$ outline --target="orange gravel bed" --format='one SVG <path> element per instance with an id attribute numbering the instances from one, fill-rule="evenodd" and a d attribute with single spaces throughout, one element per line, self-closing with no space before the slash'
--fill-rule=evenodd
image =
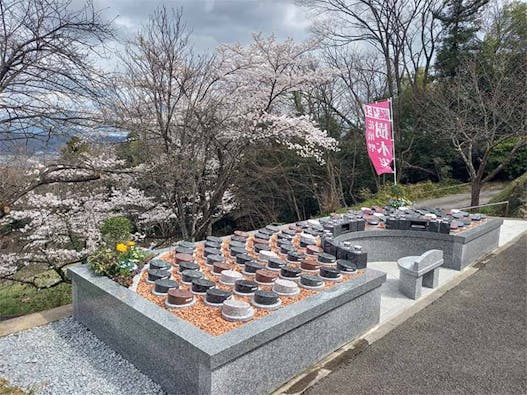
<path id="1" fill-rule="evenodd" d="M 152 294 L 153 284 L 146 283 L 147 271 L 145 270 L 141 275 L 136 291 L 139 295 L 160 306 L 204 331 L 214 336 L 218 336 L 252 321 L 273 313 L 274 310 L 255 308 L 255 314 L 251 320 L 243 322 L 231 322 L 224 319 L 221 314 L 221 308 L 209 306 L 204 303 L 205 296 L 194 295 L 196 303 L 192 306 L 180 309 L 170 309 L 165 306 L 166 296 L 157 296 Z M 281 306 L 286 306 L 305 299 L 326 289 L 350 280 L 364 273 L 360 269 L 357 273 L 343 276 L 342 282 L 324 281 L 324 288 L 317 290 L 311 290 L 300 288 L 300 293 L 290 297 L 280 296 Z M 227 286 L 219 282 L 220 276 L 212 274 L 212 269 L 205 264 L 205 260 L 202 255 L 203 249 L 203 243 L 197 246 L 194 260 L 199 264 L 204 277 L 215 282 L 217 288 L 232 291 L 233 287 Z M 175 265 L 174 252 L 169 252 L 159 257 L 172 264 L 172 279 L 178 281 L 181 289 L 191 289 L 190 285 L 183 284 L 178 269 Z M 232 264 L 232 269 L 241 272 L 242 266 L 234 264 L 233 258 L 229 257 L 228 248 L 228 241 L 223 241 L 222 249 L 227 262 Z M 251 303 L 251 297 L 244 297 L 233 294 L 233 298 Z M 274 252 L 278 252 L 275 235 L 271 240 L 271 247 Z M 268 286 L 259 285 L 259 289 L 272 290 L 272 284 Z M 294 247 L 299 247 L 299 235 L 293 241 Z M 252 240 L 248 239 L 247 248 L 252 250 Z M 254 280 L 254 276 L 243 275 L 247 280 Z M 257 254 L 248 252 L 252 257 L 257 258 Z M 277 254 L 283 259 L 283 254 Z M 289 266 L 298 266 L 293 264 Z"/>

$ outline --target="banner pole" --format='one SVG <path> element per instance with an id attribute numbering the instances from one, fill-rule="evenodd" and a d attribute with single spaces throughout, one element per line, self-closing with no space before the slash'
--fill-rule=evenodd
<path id="1" fill-rule="evenodd" d="M 389 98 L 390 113 L 390 117 L 392 137 L 392 149 L 394 168 L 394 185 L 398 184 L 397 183 L 397 169 L 396 165 L 395 144 L 395 138 L 394 129 L 393 114 L 392 97 Z"/>

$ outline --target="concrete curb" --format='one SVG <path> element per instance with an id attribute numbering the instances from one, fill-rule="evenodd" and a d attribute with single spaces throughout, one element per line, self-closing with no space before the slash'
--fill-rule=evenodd
<path id="1" fill-rule="evenodd" d="M 349 360 L 359 354 L 371 344 L 379 340 L 410 318 L 428 306 L 465 280 L 487 264 L 490 258 L 500 253 L 508 248 L 520 239 L 527 231 L 520 233 L 515 237 L 502 246 L 489 253 L 461 271 L 460 274 L 447 283 L 436 289 L 431 293 L 423 297 L 416 303 L 400 314 L 373 328 L 363 336 L 343 346 L 334 352 L 327 356 L 304 372 L 273 392 L 272 395 L 299 395 L 332 372 L 341 362 Z"/>
<path id="2" fill-rule="evenodd" d="M 72 315 L 72 304 L 62 306 L 40 312 L 34 313 L 0 322 L 0 338 L 17 332 L 34 328 L 40 326 L 68 317 Z"/>
<path id="3" fill-rule="evenodd" d="M 363 338 L 365 340 L 370 344 L 380 339 L 420 311 L 428 306 L 448 292 L 450 290 L 458 285 L 473 274 L 479 270 L 470 266 L 461 271 L 460 275 L 457 276 L 447 283 L 439 287 L 431 293 L 421 298 L 414 304 L 400 314 L 395 316 L 384 323 L 377 326 L 364 335 Z M 483 259 L 487 259 L 488 255 Z"/>

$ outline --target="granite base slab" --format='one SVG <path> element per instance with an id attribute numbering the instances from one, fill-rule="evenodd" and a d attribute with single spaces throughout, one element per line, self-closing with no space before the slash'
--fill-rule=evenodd
<path id="1" fill-rule="evenodd" d="M 443 250 L 444 263 L 443 267 L 460 270 L 476 261 L 481 257 L 498 247 L 500 230 L 503 220 L 494 218 L 473 228 L 457 234 L 446 234 L 423 231 L 407 230 L 370 230 L 348 233 L 335 237 L 336 241 L 342 242 L 347 241 L 361 245 L 368 254 L 368 261 L 394 261 L 405 256 L 420 255 L 428 250 L 434 249 Z"/>
<path id="2" fill-rule="evenodd" d="M 207 333 L 105 277 L 94 276 L 84 265 L 69 268 L 73 286 L 73 317 L 84 324 L 98 337 L 158 383 L 170 394 L 225 394 L 242 393 L 263 394 L 268 393 L 342 345 L 356 338 L 378 324 L 380 315 L 380 286 L 386 281 L 386 273 L 367 268 L 362 275 L 260 318 L 219 336 L 213 336 Z"/>

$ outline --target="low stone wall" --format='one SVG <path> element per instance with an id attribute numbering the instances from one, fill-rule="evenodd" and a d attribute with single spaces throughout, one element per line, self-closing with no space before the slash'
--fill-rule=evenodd
<path id="1" fill-rule="evenodd" d="M 406 230 L 370 230 L 348 233 L 335 237 L 335 240 L 340 242 L 349 241 L 361 245 L 368 254 L 368 261 L 394 261 L 405 256 L 420 255 L 428 250 L 434 249 L 443 250 L 444 262 L 443 267 L 460 270 L 474 262 L 484 255 L 498 247 L 500 229 L 503 219 L 488 219 L 487 222 L 458 234 L 443 234 L 424 231 Z"/>
<path id="2" fill-rule="evenodd" d="M 377 324 L 380 316 L 380 287 L 386 280 L 386 274 L 368 268 L 361 276 L 330 288 L 299 302 L 288 306 L 217 337 L 210 335 L 105 277 L 95 276 L 83 265 L 69 268 L 73 286 L 73 313 L 75 318 L 86 326 L 97 336 L 157 382 L 170 394 L 266 394 L 342 345 L 356 338 Z"/>

